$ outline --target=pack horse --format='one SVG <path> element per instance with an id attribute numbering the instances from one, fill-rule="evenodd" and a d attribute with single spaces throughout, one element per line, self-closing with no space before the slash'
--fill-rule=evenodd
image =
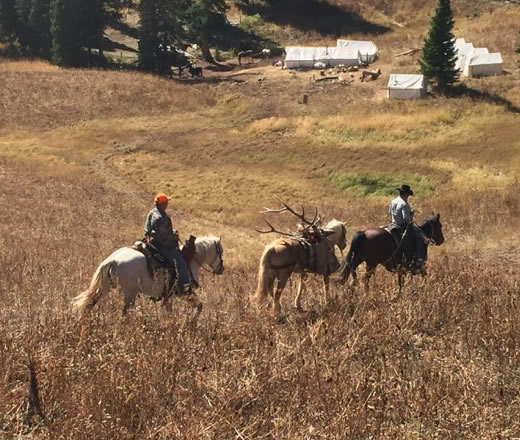
<path id="1" fill-rule="evenodd" d="M 327 238 L 333 231 L 323 229 L 320 224 L 321 220 L 317 210 L 312 220 L 308 220 L 305 216 L 305 211 L 302 206 L 302 214 L 295 211 L 288 205 L 279 199 L 283 207 L 275 210 L 267 208 L 262 212 L 269 213 L 277 213 L 288 212 L 293 214 L 302 222 L 299 233 L 282 232 L 277 230 L 266 220 L 269 230 L 259 230 L 260 233 L 275 233 L 283 235 L 266 246 L 260 260 L 258 274 L 257 288 L 253 298 L 258 305 L 270 294 L 273 298 L 273 308 L 274 316 L 278 317 L 281 312 L 280 297 L 287 282 L 293 272 L 310 272 L 319 274 L 323 276 L 325 290 L 328 294 L 329 275 L 339 268 L 339 263 L 335 255 L 333 247 Z"/>

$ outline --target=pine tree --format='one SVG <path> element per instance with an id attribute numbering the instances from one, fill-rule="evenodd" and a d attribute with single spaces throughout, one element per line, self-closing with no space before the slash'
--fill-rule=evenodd
<path id="1" fill-rule="evenodd" d="M 56 64 L 62 66 L 73 66 L 79 64 L 79 60 L 81 52 L 80 41 L 80 33 L 78 27 L 78 17 L 77 13 L 79 4 L 77 0 L 51 0 L 50 9 L 51 30 L 52 38 L 52 61 Z"/>
<path id="2" fill-rule="evenodd" d="M 225 14 L 228 7 L 225 0 L 193 0 L 192 5 L 188 12 L 188 17 L 189 21 L 188 26 L 191 39 L 199 44 L 204 58 L 209 62 L 214 62 L 213 58 L 209 50 L 211 41 L 215 41 L 216 37 L 225 31 L 226 25 Z"/>
<path id="3" fill-rule="evenodd" d="M 96 47 L 101 58 L 103 55 L 103 38 L 104 32 L 108 19 L 107 14 L 105 14 L 105 4 L 104 0 L 90 0 L 81 2 L 78 18 L 78 24 L 80 36 L 80 41 L 81 45 L 87 48 L 90 56 L 91 49 Z"/>
<path id="4" fill-rule="evenodd" d="M 28 18 L 28 25 L 31 30 L 32 38 L 31 47 L 33 54 L 48 58 L 50 55 L 52 41 L 52 37 L 50 31 L 50 20 L 49 16 L 50 4 L 50 0 L 31 0 L 31 7 Z"/>
<path id="5" fill-rule="evenodd" d="M 0 41 L 4 41 L 11 42 L 15 38 L 16 32 L 16 17 L 15 0 L 0 0 Z"/>
<path id="6" fill-rule="evenodd" d="M 422 58 L 420 60 L 420 67 L 421 71 L 429 80 L 433 80 L 440 91 L 444 91 L 454 84 L 458 79 L 459 72 L 455 67 L 457 56 L 452 31 L 454 24 L 453 15 L 451 9 L 450 0 L 438 0 L 434 17 L 432 19 L 430 29 L 427 37 L 424 42 Z"/>
<path id="7" fill-rule="evenodd" d="M 185 32 L 184 27 L 185 23 L 184 0 L 141 0 L 139 6 L 140 21 L 139 34 L 139 66 L 143 69 L 164 74 L 171 73 L 172 57 L 175 57 L 175 53 L 171 49 L 176 47 L 184 41 Z"/>
<path id="8" fill-rule="evenodd" d="M 157 67 L 157 53 L 159 46 L 158 28 L 159 24 L 158 11 L 158 0 L 141 0 L 138 6 L 138 10 L 140 19 L 138 49 L 139 47 L 139 68 L 150 71 L 155 71 Z"/>

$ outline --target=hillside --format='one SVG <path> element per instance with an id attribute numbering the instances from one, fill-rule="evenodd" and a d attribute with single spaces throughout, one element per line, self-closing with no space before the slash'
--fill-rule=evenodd
<path id="1" fill-rule="evenodd" d="M 371 0 L 359 4 L 356 18 L 390 30 L 369 35 L 381 49 L 381 59 L 372 66 L 384 72 L 376 82 L 361 83 L 358 72 L 344 75 L 344 82 L 311 82 L 318 72 L 291 72 L 270 65 L 272 60 L 239 67 L 234 59 L 222 63 L 222 70 L 204 69 L 204 79 L 166 79 L 129 71 L 60 69 L 38 61 L 0 61 L 0 243 L 0 372 L 0 437 L 65 438 L 253 439 L 434 438 L 514 438 L 518 436 L 519 272 L 520 78 L 516 53 L 520 6 L 492 2 L 456 3 L 457 36 L 502 52 L 506 76 L 463 80 L 467 88 L 451 99 L 433 95 L 416 103 L 385 100 L 385 88 L 390 72 L 417 72 L 417 59 L 393 56 L 422 42 L 433 2 Z M 277 207 L 275 193 L 295 207 L 318 208 L 323 217 L 346 221 L 349 241 L 359 227 L 388 223 L 387 209 L 396 187 L 406 181 L 416 191 L 411 203 L 420 220 L 439 211 L 446 241 L 441 247 L 430 246 L 427 277 L 408 279 L 400 296 L 394 276 L 380 268 L 369 291 L 332 285 L 332 299 L 324 299 L 319 279 L 310 279 L 303 300 L 305 312 L 291 310 L 295 287 L 293 282 L 282 294 L 283 318 L 275 321 L 267 308 L 256 310 L 248 300 L 256 285 L 258 262 L 265 244 L 275 237 L 258 234 L 263 206 Z M 203 270 L 200 295 L 204 308 L 197 327 L 189 326 L 190 307 L 179 299 L 169 315 L 159 305 L 141 297 L 127 318 L 120 317 L 122 295 L 112 292 L 80 323 L 70 310 L 70 299 L 85 288 L 99 263 L 113 251 L 141 237 L 144 218 L 158 190 L 174 196 L 169 212 L 182 237 L 213 234 L 223 238 L 225 273 L 218 277 Z M 254 31 L 288 45 L 291 41 L 332 44 L 335 37 L 267 17 Z M 35 362 L 43 418 L 33 413 L 27 388 L 28 360 Z M 284 215 L 270 218 L 279 228 L 294 229 L 295 218 Z M 344 10 L 352 2 L 332 1 L 327 4 Z"/>

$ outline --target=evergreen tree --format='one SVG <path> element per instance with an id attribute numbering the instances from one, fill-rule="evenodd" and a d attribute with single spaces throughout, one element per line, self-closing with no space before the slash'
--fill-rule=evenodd
<path id="1" fill-rule="evenodd" d="M 455 68 L 456 58 L 456 53 L 452 31 L 454 24 L 453 15 L 451 9 L 450 0 L 438 0 L 434 17 L 432 19 L 430 29 L 427 37 L 424 42 L 422 58 L 420 60 L 420 66 L 421 72 L 429 79 L 434 81 L 437 87 L 441 90 L 445 90 L 454 84 L 458 79 L 459 71 Z"/>
<path id="2" fill-rule="evenodd" d="M 185 13 L 183 12 L 185 0 L 141 0 L 139 7 L 140 20 L 139 33 L 139 65 L 142 69 L 164 73 L 169 73 L 171 64 L 174 63 L 175 53 L 172 49 L 183 43 L 185 35 L 184 26 Z"/>
<path id="3" fill-rule="evenodd" d="M 15 0 L 0 0 L 0 41 L 12 42 L 16 35 L 16 17 Z"/>
<path id="4" fill-rule="evenodd" d="M 188 11 L 188 26 L 190 39 L 198 43 L 205 59 L 209 62 L 214 62 L 213 58 L 210 52 L 210 43 L 218 38 L 219 34 L 225 32 L 226 26 L 225 14 L 228 7 L 225 0 L 193 0 L 191 7 Z"/>
<path id="5" fill-rule="evenodd" d="M 139 32 L 139 39 L 138 44 L 139 52 L 138 56 L 139 62 L 139 67 L 145 70 L 151 71 L 155 71 L 157 67 L 157 54 L 159 46 L 158 27 L 159 27 L 158 6 L 158 0 L 141 0 L 138 6 L 138 10 L 140 19 Z"/>
<path id="6" fill-rule="evenodd" d="M 80 36 L 80 42 L 82 46 L 87 48 L 90 56 L 91 49 L 97 47 L 100 59 L 103 55 L 103 42 L 104 30 L 107 24 L 108 18 L 105 12 L 105 0 L 89 0 L 81 2 L 78 18 L 78 25 Z"/>
<path id="7" fill-rule="evenodd" d="M 28 19 L 28 23 L 31 33 L 31 50 L 34 55 L 38 55 L 47 58 L 50 56 L 52 37 L 50 31 L 50 20 L 49 16 L 50 4 L 50 0 L 32 0 Z"/>
<path id="8" fill-rule="evenodd" d="M 52 59 L 53 63 L 63 66 L 73 66 L 79 64 L 80 50 L 80 33 L 78 27 L 78 19 L 77 12 L 79 8 L 78 0 L 51 0 L 50 9 L 51 30 L 52 38 Z"/>
<path id="9" fill-rule="evenodd" d="M 32 0 L 15 0 L 15 8 L 16 20 L 15 24 L 16 34 L 16 38 L 23 52 L 24 51 L 30 53 L 32 52 L 31 48 L 34 44 L 34 37 L 33 32 L 29 24 L 29 19 L 31 8 L 31 4 Z"/>

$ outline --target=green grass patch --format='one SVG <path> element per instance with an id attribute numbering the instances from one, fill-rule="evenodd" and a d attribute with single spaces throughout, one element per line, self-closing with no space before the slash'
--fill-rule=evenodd
<path id="1" fill-rule="evenodd" d="M 422 196 L 430 194 L 435 191 L 435 185 L 426 177 L 417 175 L 407 176 L 402 175 L 393 177 L 364 174 L 352 175 L 354 174 L 334 173 L 333 172 L 328 175 L 328 179 L 333 185 L 342 190 L 354 193 L 361 197 L 374 196 L 390 196 L 396 194 L 396 189 L 404 182 L 408 183 L 414 190 L 418 194 Z"/>

